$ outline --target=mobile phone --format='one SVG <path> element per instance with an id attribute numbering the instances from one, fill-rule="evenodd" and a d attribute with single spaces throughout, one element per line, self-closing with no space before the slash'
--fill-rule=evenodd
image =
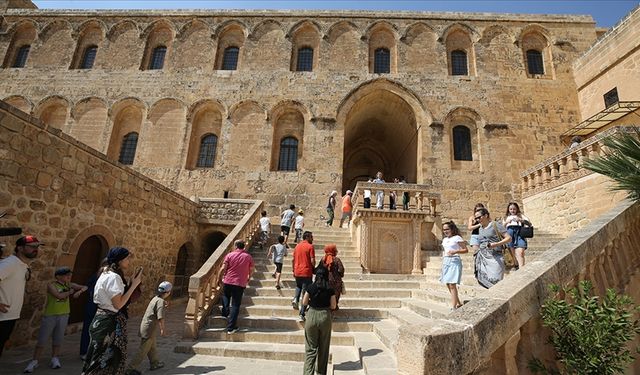
<path id="1" fill-rule="evenodd" d="M 134 277 L 138 277 L 141 273 L 143 271 L 143 267 L 141 266 L 140 266 L 136 268 L 135 275 Z"/>

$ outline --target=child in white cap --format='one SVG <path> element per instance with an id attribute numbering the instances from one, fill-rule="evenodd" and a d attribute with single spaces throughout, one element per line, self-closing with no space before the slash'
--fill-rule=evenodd
<path id="1" fill-rule="evenodd" d="M 141 341 L 139 350 L 130 363 L 126 372 L 127 375 L 137 375 L 142 374 L 138 369 L 146 355 L 150 362 L 150 370 L 155 370 L 164 367 L 164 363 L 158 360 L 156 345 L 156 337 L 157 333 L 156 326 L 159 326 L 161 336 L 165 336 L 165 327 L 164 323 L 165 309 L 167 305 L 165 299 L 171 295 L 172 285 L 169 281 L 164 281 L 159 284 L 155 297 L 153 297 L 148 306 L 141 321 L 140 330 Z"/>

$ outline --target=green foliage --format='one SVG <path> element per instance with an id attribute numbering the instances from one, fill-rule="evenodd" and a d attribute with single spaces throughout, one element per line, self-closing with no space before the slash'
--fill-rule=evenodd
<path id="1" fill-rule="evenodd" d="M 640 128 L 634 128 L 636 132 L 622 134 L 603 139 L 603 144 L 609 148 L 606 154 L 595 159 L 586 161 L 582 164 L 585 168 L 613 179 L 616 183 L 613 189 L 618 190 L 627 191 L 629 199 L 636 201 L 640 201 Z"/>
<path id="2" fill-rule="evenodd" d="M 551 285 L 550 289 L 554 296 L 546 300 L 541 312 L 543 324 L 551 329 L 550 343 L 554 346 L 563 367 L 562 371 L 547 369 L 541 361 L 535 358 L 529 362 L 529 369 L 534 373 L 555 374 L 604 375 L 622 373 L 634 358 L 626 344 L 640 332 L 640 323 L 633 317 L 640 309 L 634 306 L 631 298 L 625 295 L 618 295 L 614 289 L 608 289 L 604 298 L 592 295 L 592 283 L 583 280 L 576 289 L 563 290 L 570 298 L 562 298 L 561 289 L 556 285 Z"/>

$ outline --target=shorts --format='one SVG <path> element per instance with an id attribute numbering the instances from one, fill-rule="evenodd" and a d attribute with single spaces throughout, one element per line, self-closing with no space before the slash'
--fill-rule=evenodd
<path id="1" fill-rule="evenodd" d="M 289 226 L 287 226 L 281 225 L 281 232 L 288 235 L 290 232 L 291 227 Z"/>
<path id="2" fill-rule="evenodd" d="M 62 343 L 69 318 L 68 314 L 61 315 L 43 316 L 38 336 L 37 345 L 40 346 L 45 346 L 49 338 L 52 337 L 53 346 L 60 346 Z"/>
<path id="3" fill-rule="evenodd" d="M 276 271 L 274 272 L 278 273 L 282 273 L 282 271 L 283 263 L 275 262 L 274 263 L 276 267 Z"/>
<path id="4" fill-rule="evenodd" d="M 526 249 L 528 247 L 527 240 L 524 238 L 520 236 L 520 231 L 521 227 L 519 226 L 509 226 L 508 228 L 507 226 L 507 231 L 511 237 L 512 238 L 511 242 L 506 245 L 510 248 L 522 248 Z"/>

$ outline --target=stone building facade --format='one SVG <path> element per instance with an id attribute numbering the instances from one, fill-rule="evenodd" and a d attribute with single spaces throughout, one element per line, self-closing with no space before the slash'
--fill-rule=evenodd
<path id="1" fill-rule="evenodd" d="M 332 190 L 344 191 L 381 169 L 387 178 L 405 176 L 407 181 L 428 185 L 441 194 L 444 217 L 464 217 L 475 201 L 487 202 L 490 208 L 501 211 L 508 200 L 519 199 L 519 171 L 565 148 L 558 136 L 580 120 L 579 100 L 571 64 L 596 41 L 597 29 L 589 16 L 518 15 L 443 13 L 192 11 L 68 11 L 9 9 L 4 13 L 0 30 L 0 98 L 114 159 L 132 163 L 133 168 L 185 196 L 264 199 L 271 216 L 277 216 L 284 205 L 293 203 L 304 209 L 315 222 L 326 206 L 326 195 Z M 136 141 L 135 156 L 129 151 Z"/>

